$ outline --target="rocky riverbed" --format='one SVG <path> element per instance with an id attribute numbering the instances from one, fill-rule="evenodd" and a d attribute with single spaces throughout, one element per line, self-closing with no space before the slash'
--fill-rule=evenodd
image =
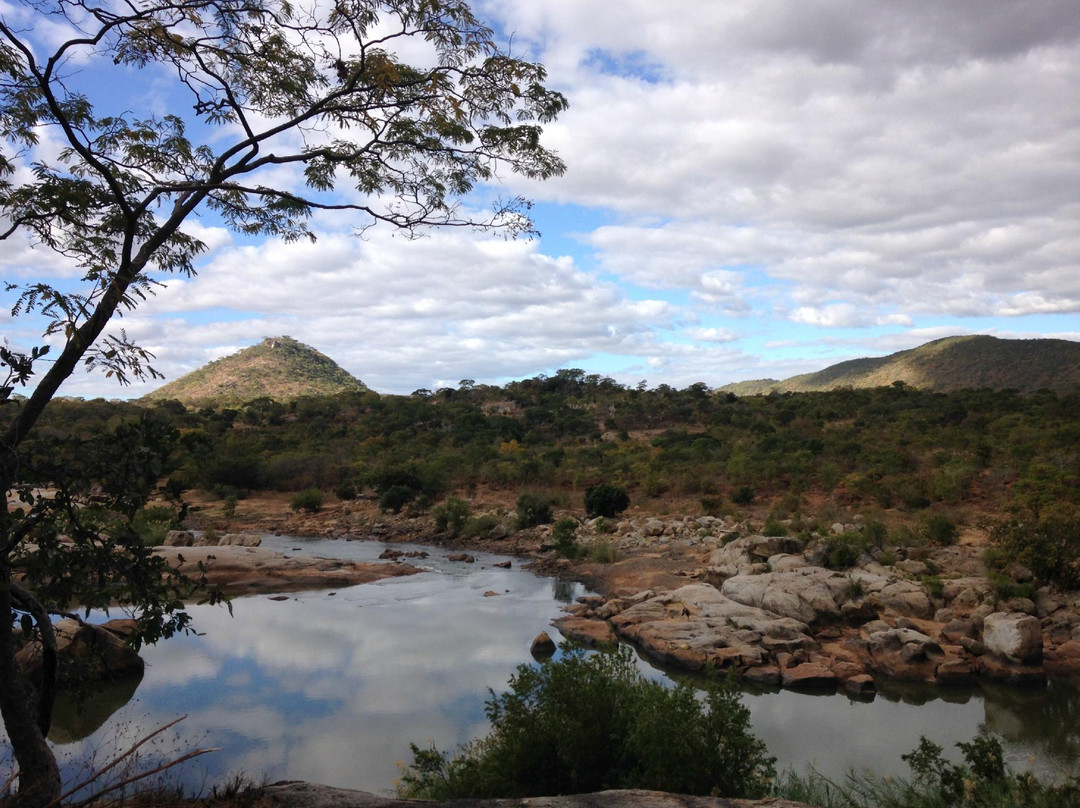
<path id="1" fill-rule="evenodd" d="M 583 580 L 601 594 L 571 605 L 556 625 L 564 635 L 593 646 L 616 640 L 628 641 L 661 664 L 695 672 L 713 663 L 760 684 L 810 690 L 843 689 L 853 694 L 873 694 L 878 677 L 950 687 L 983 679 L 1023 686 L 1041 686 L 1049 676 L 1080 677 L 1080 593 L 1038 588 L 1033 599 L 1000 597 L 981 559 L 985 548 L 976 543 L 944 547 L 893 548 L 889 553 L 865 554 L 844 571 L 827 568 L 824 542 L 762 535 L 755 522 L 709 517 L 637 517 L 616 523 L 584 522 L 577 533 L 583 547 L 605 543 L 617 556 L 612 563 L 573 562 L 557 557 L 550 545 L 550 526 L 516 532 L 508 519 L 488 536 L 459 540 L 437 533 L 428 520 L 388 517 L 352 508 L 308 516 L 264 513 L 261 523 L 272 531 L 348 539 L 405 540 L 449 544 L 525 556 L 537 570 Z M 859 530 L 859 520 L 834 526 L 836 531 Z M 1020 581 L 1031 579 L 1023 568 L 1010 571 Z"/>

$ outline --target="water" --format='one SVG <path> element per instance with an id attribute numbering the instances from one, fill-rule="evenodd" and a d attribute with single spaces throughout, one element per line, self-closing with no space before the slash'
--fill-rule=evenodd
<path id="1" fill-rule="evenodd" d="M 258 595 L 234 600 L 234 617 L 221 607 L 192 607 L 201 636 L 178 637 L 145 650 L 146 672 L 132 699 L 105 720 L 107 698 L 122 704 L 131 687 L 122 683 L 94 701 L 97 713 L 62 717 L 52 736 L 62 756 L 77 761 L 129 743 L 183 714 L 188 717 L 158 741 L 150 756 L 170 757 L 200 746 L 224 747 L 184 765 L 181 777 L 188 788 L 199 790 L 241 771 L 254 780 L 298 779 L 370 791 L 389 791 L 399 775 L 398 762 L 410 760 L 409 742 L 449 749 L 487 732 L 484 704 L 490 690 L 502 691 L 517 665 L 530 662 L 529 645 L 540 630 L 559 636 L 548 624 L 583 588 L 514 569 L 495 569 L 500 557 L 477 553 L 474 565 L 447 561 L 445 551 L 429 547 L 430 558 L 414 562 L 427 570 L 421 574 L 329 592 L 297 593 L 280 602 Z M 816 696 L 785 691 L 745 693 L 755 733 L 765 740 L 781 766 L 801 769 L 810 764 L 831 777 L 841 777 L 850 769 L 906 774 L 900 755 L 914 748 L 921 734 L 946 747 L 970 739 L 983 724 L 1004 738 L 1010 763 L 1055 774 L 1078 757 L 1080 742 L 1080 692 L 1063 684 L 1038 693 L 997 687 L 940 694 L 926 688 L 894 684 L 869 702 L 840 695 Z M 302 540 L 268 536 L 263 546 L 288 551 L 372 561 L 387 546 L 380 543 Z M 641 662 L 650 677 L 665 678 L 664 674 Z"/>

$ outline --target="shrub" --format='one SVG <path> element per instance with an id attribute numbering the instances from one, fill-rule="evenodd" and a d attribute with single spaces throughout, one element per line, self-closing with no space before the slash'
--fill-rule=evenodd
<path id="1" fill-rule="evenodd" d="M 867 541 L 859 531 L 849 531 L 839 534 L 829 536 L 826 541 L 827 567 L 836 570 L 845 569 L 855 565 L 862 554 L 867 548 Z"/>
<path id="2" fill-rule="evenodd" d="M 400 513 L 404 506 L 415 499 L 417 494 L 416 490 L 408 486 L 402 485 L 393 485 L 385 490 L 380 497 L 379 502 L 379 508 L 384 512 Z"/>
<path id="3" fill-rule="evenodd" d="M 567 517 L 559 520 L 554 524 L 552 533 L 555 549 L 558 555 L 571 559 L 577 558 L 581 549 L 574 538 L 578 524 L 573 518 Z"/>
<path id="4" fill-rule="evenodd" d="M 852 773 L 841 783 L 834 782 L 815 772 L 805 776 L 789 773 L 776 790 L 777 796 L 825 808 L 1000 808 L 1047 808 L 1051 806 L 1074 806 L 1080 804 L 1080 781 L 1073 777 L 1060 784 L 1044 783 L 1029 773 L 1016 774 L 1006 767 L 1000 742 L 981 731 L 970 743 L 957 743 L 965 763 L 953 763 L 944 758 L 942 748 L 923 737 L 915 751 L 902 756 L 914 774 L 913 780 Z"/>
<path id="5" fill-rule="evenodd" d="M 238 498 L 236 494 L 229 494 L 224 498 L 223 505 L 223 514 L 226 519 L 232 519 L 235 515 L 237 506 Z"/>
<path id="6" fill-rule="evenodd" d="M 775 519 L 769 518 L 762 529 L 762 535 L 768 537 L 782 537 L 788 535 L 788 529 L 786 525 Z"/>
<path id="7" fill-rule="evenodd" d="M 629 496 L 624 488 L 608 484 L 587 487 L 584 497 L 585 510 L 588 516 L 613 518 L 627 509 L 630 503 Z"/>
<path id="8" fill-rule="evenodd" d="M 449 496 L 446 501 L 435 508 L 433 514 L 435 521 L 436 529 L 449 532 L 455 536 L 462 531 L 469 518 L 470 512 L 470 505 L 464 500 Z"/>
<path id="9" fill-rule="evenodd" d="M 500 518 L 492 514 L 484 514 L 477 516 L 469 517 L 461 530 L 461 535 L 467 538 L 485 536 L 491 532 L 494 528 L 500 524 Z"/>
<path id="10" fill-rule="evenodd" d="M 322 507 L 324 499 L 323 492 L 316 488 L 309 488 L 294 495 L 290 502 L 290 507 L 295 513 L 302 510 L 312 513 L 318 512 Z"/>
<path id="11" fill-rule="evenodd" d="M 344 482 L 335 487 L 335 496 L 342 501 L 347 501 L 356 500 L 358 493 L 354 484 L 350 482 Z"/>
<path id="12" fill-rule="evenodd" d="M 746 485 L 740 485 L 732 493 L 731 498 L 733 503 L 737 505 L 749 505 L 753 503 L 756 497 L 756 493 L 753 487 Z"/>
<path id="13" fill-rule="evenodd" d="M 614 544 L 608 541 L 600 541 L 591 545 L 588 549 L 588 558 L 595 562 L 605 564 L 611 564 L 618 560 L 618 552 Z"/>
<path id="14" fill-rule="evenodd" d="M 603 517 L 596 518 L 594 525 L 594 530 L 599 534 L 612 534 L 617 530 L 616 525 L 609 520 Z"/>
<path id="15" fill-rule="evenodd" d="M 1028 567 L 1036 577 L 1042 581 L 1054 583 L 1065 589 L 1080 589 L 1080 518 L 1045 517 L 1037 520 L 1007 520 L 994 525 L 990 531 L 990 538 L 1007 563 L 1002 563 L 1003 567 L 1013 562 L 1018 561 Z"/>
<path id="16" fill-rule="evenodd" d="M 517 528 L 523 529 L 549 523 L 553 520 L 552 504 L 549 498 L 530 493 L 524 493 L 517 499 Z"/>
<path id="17" fill-rule="evenodd" d="M 534 666 L 520 666 L 511 680 L 509 692 L 490 698 L 485 709 L 492 728 L 488 736 L 463 747 L 452 757 L 433 748 L 423 750 L 413 745 L 413 763 L 405 768 L 398 790 L 405 796 L 432 799 L 522 797 L 596 792 L 607 789 L 649 789 L 688 794 L 752 797 L 765 795 L 775 773 L 764 744 L 749 732 L 749 711 L 740 702 L 734 681 L 712 677 L 704 701 L 685 683 L 670 689 L 643 676 L 635 666 L 633 653 L 625 646 L 612 651 L 587 655 L 579 650 L 567 650 L 562 658 Z"/>
<path id="18" fill-rule="evenodd" d="M 950 518 L 943 514 L 937 513 L 928 514 L 923 520 L 922 531 L 928 543 L 940 546 L 950 546 L 956 543 L 958 536 L 958 531 L 957 527 Z"/>
<path id="19" fill-rule="evenodd" d="M 145 546 L 158 546 L 162 545 L 169 531 L 180 528 L 177 511 L 173 507 L 165 505 L 145 506 L 138 511 L 132 521 L 132 527 Z"/>

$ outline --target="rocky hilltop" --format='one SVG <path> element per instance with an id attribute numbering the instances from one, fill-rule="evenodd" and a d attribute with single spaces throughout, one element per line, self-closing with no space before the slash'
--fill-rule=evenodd
<path id="1" fill-rule="evenodd" d="M 216 361 L 171 382 L 144 396 L 143 401 L 174 399 L 189 405 L 222 404 L 238 404 L 264 397 L 285 401 L 304 396 L 322 396 L 351 391 L 365 391 L 367 387 L 325 355 L 315 349 L 287 336 L 265 338 L 258 344 Z"/>
<path id="2" fill-rule="evenodd" d="M 719 389 L 739 395 L 767 394 L 771 392 L 810 392 L 831 390 L 845 387 L 862 388 L 886 386 L 899 382 L 922 389 L 942 392 L 963 389 L 1013 389 L 1028 392 L 1044 389 L 1065 392 L 1080 390 L 1080 342 L 1056 339 L 1001 339 L 985 335 L 949 337 L 930 342 L 919 347 L 878 358 L 860 358 L 839 363 L 821 371 L 792 377 L 785 380 L 764 379 L 729 384 Z"/>

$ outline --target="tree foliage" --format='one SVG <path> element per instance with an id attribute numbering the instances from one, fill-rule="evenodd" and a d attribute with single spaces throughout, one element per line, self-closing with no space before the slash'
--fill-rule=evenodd
<path id="1" fill-rule="evenodd" d="M 62 384 L 79 365 L 100 369 L 122 382 L 155 375 L 151 354 L 109 323 L 150 295 L 165 277 L 193 275 L 196 257 L 207 248 L 190 222 L 203 215 L 249 237 L 314 238 L 312 215 L 325 210 L 351 215 L 358 231 L 381 221 L 412 235 L 427 226 L 470 226 L 514 236 L 533 232 L 526 199 L 495 200 L 490 212 L 477 215 L 462 206 L 461 198 L 505 169 L 539 180 L 562 173 L 563 162 L 540 144 L 541 127 L 566 108 L 563 96 L 546 88 L 544 67 L 508 54 L 462 0 L 345 0 L 329 5 L 281 0 L 153 0 L 102 5 L 90 0 L 24 0 L 3 6 L 0 23 L 0 239 L 56 252 L 65 268 L 63 283 L 41 278 L 7 286 L 13 316 L 36 317 L 57 356 L 37 377 L 47 345 L 0 351 L 0 401 L 8 401 L 0 431 L 0 488 L 7 491 L 27 477 L 23 445 Z M 24 486 L 24 509 L 2 513 L 0 537 L 0 665 L 5 683 L 15 676 L 12 626 L 29 607 L 14 579 L 35 563 L 59 564 L 71 551 L 40 536 L 52 507 Z M 21 800 L 43 805 L 59 794 L 54 762 L 27 711 L 26 688 L 3 687 L 0 704 L 21 769 Z M 124 84 L 140 70 L 174 80 L 163 107 L 191 110 L 186 116 L 143 108 L 117 111 L 100 89 Z M 114 592 L 113 578 L 133 584 L 117 569 L 87 578 L 101 591 Z M 95 562 L 105 565 L 110 552 L 126 557 L 113 536 Z M 124 574 L 139 575 L 153 568 L 137 555 Z M 161 597 L 143 590 L 143 607 L 155 611 Z M 26 400 L 13 401 L 12 390 L 36 382 Z M 23 549 L 34 540 L 38 555 Z"/>
<path id="2" fill-rule="evenodd" d="M 403 795 L 431 799 L 523 797 L 594 792 L 619 788 L 639 788 L 689 794 L 741 797 L 764 797 L 775 774 L 764 744 L 750 733 L 748 709 L 741 704 L 733 682 L 717 678 L 710 682 L 703 703 L 689 684 L 670 688 L 644 677 L 634 665 L 633 652 L 624 646 L 613 651 L 587 655 L 580 650 L 564 651 L 562 658 L 516 669 L 507 692 L 489 699 L 485 710 L 492 726 L 490 733 L 450 756 L 437 750 L 412 747 L 414 759 L 401 778 Z"/>

